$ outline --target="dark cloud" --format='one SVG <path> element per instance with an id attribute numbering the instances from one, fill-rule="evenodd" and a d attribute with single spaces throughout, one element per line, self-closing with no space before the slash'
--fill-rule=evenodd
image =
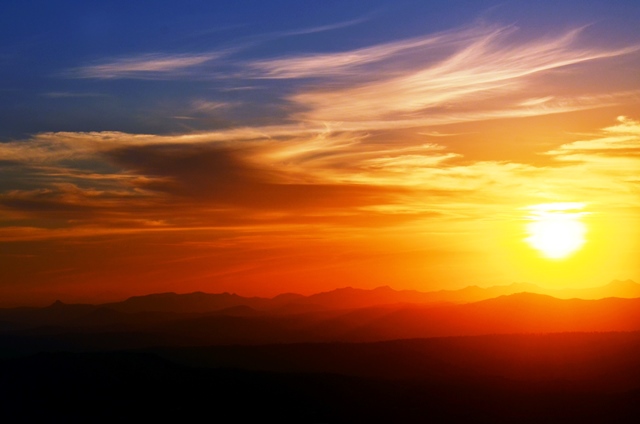
<path id="1" fill-rule="evenodd" d="M 116 163 L 128 170 L 151 178 L 147 181 L 138 183 L 139 187 L 144 189 L 167 194 L 182 202 L 200 202 L 215 205 L 272 210 L 280 210 L 342 208 L 386 204 L 396 195 L 402 194 L 405 190 L 400 188 L 353 184 L 314 184 L 299 182 L 291 182 L 291 176 L 276 168 L 260 167 L 243 158 L 244 150 L 208 146 L 162 145 L 149 146 L 120 148 L 109 153 L 109 157 Z"/>
<path id="2" fill-rule="evenodd" d="M 26 219 L 37 219 L 51 223 L 57 221 L 62 225 L 83 222 L 95 222 L 129 214 L 148 215 L 152 201 L 143 197 L 136 197 L 124 192 L 100 191 L 93 189 L 83 189 L 71 184 L 57 184 L 49 188 L 44 188 L 36 190 L 13 190 L 0 194 L 0 210 L 7 211 L 9 216 L 20 216 Z"/>

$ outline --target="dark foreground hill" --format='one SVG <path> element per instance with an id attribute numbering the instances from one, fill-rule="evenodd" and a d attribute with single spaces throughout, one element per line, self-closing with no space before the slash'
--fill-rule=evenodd
<path id="1" fill-rule="evenodd" d="M 344 289 L 311 297 L 284 295 L 268 300 L 227 295 L 157 295 L 111 305 L 67 305 L 59 301 L 45 308 L 0 309 L 0 412 L 4 422 L 123 422 L 176 421 L 330 423 L 362 422 L 441 423 L 462 422 L 491 423 L 640 423 L 640 299 L 609 298 L 597 300 L 559 299 L 539 294 L 517 293 L 464 304 L 433 302 L 421 303 L 385 302 L 395 297 L 408 295 L 383 288 L 371 291 Z"/>
<path id="2" fill-rule="evenodd" d="M 574 334 L 494 336 L 412 340 L 375 343 L 288 344 L 263 346 L 223 346 L 80 353 L 60 352 L 39 354 L 0 361 L 0 408 L 4 422 L 148 422 L 153 420 L 180 422 L 254 422 L 327 423 L 375 422 L 430 423 L 472 422 L 480 423 L 637 423 L 640 416 L 640 333 Z"/>

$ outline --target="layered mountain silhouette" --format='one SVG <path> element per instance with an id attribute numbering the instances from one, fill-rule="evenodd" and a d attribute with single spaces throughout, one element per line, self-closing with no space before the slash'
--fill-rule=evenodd
<path id="1" fill-rule="evenodd" d="M 93 422 L 166 419 L 194 422 L 212 414 L 226 421 L 325 422 L 487 422 L 637 423 L 640 418 L 640 285 L 630 281 L 616 281 L 598 288 L 549 293 L 531 285 L 518 284 L 486 288 L 472 287 L 454 291 L 422 292 L 381 287 L 371 290 L 344 288 L 308 296 L 290 293 L 271 298 L 245 297 L 228 293 L 153 294 L 100 305 L 68 304 L 57 301 L 47 307 L 0 309 L 0 408 L 9 422 L 85 422 L 88 416 Z"/>
<path id="2" fill-rule="evenodd" d="M 280 294 L 272 298 L 254 297 L 245 297 L 227 292 L 216 294 L 197 292 L 186 294 L 177 294 L 172 292 L 152 294 L 141 296 L 134 296 L 120 302 L 105 303 L 99 306 L 122 312 L 167 312 L 190 313 L 207 312 L 239 306 L 247 306 L 255 310 L 292 312 L 325 309 L 355 308 L 402 303 L 430 304 L 435 303 L 467 303 L 518 293 L 546 294 L 561 299 L 577 298 L 584 299 L 598 299 L 610 297 L 627 298 L 640 298 L 640 285 L 631 280 L 620 281 L 616 279 L 605 286 L 589 288 L 549 290 L 532 284 L 520 283 L 484 288 L 477 286 L 469 286 L 456 290 L 444 290 L 428 292 L 422 292 L 414 290 L 395 290 L 386 285 L 371 290 L 346 287 L 307 296 L 293 293 Z M 71 306 L 58 300 L 48 307 L 53 309 Z M 0 308 L 0 311 L 8 309 L 26 311 L 36 308 Z M 79 310 L 93 305 L 77 305 L 73 307 Z"/>
<path id="3" fill-rule="evenodd" d="M 522 286 L 514 285 L 484 289 L 473 287 L 454 292 L 434 292 L 398 291 L 385 287 L 369 290 L 345 288 L 308 296 L 286 294 L 272 298 L 244 297 L 229 293 L 215 294 L 196 293 L 186 294 L 165 293 L 130 298 L 122 302 L 95 305 L 65 304 L 58 301 L 45 308 L 17 308 L 0 310 L 0 336 L 5 337 L 33 337 L 42 342 L 42 336 L 61 346 L 134 348 L 158 345 L 194 345 L 251 344 L 306 342 L 365 342 L 412 338 L 527 333 L 640 331 L 640 298 L 560 299 L 547 295 L 523 292 L 463 303 L 452 303 L 452 299 L 484 297 L 498 293 L 520 290 Z M 628 282 L 615 282 L 597 290 L 632 294 L 640 285 Z"/>
<path id="4" fill-rule="evenodd" d="M 185 294 L 166 293 L 132 297 L 122 302 L 106 304 L 104 306 L 123 312 L 157 311 L 166 312 L 205 312 L 240 306 L 246 306 L 258 310 L 277 312 L 300 312 L 327 309 L 349 309 L 403 303 L 428 304 L 439 303 L 465 303 L 483 300 L 505 295 L 525 292 L 550 295 L 557 298 L 566 298 L 597 299 L 610 297 L 629 298 L 640 298 L 640 285 L 630 280 L 622 281 L 615 280 L 604 286 L 594 288 L 553 290 L 544 289 L 532 284 L 522 283 L 484 288 L 476 286 L 469 286 L 459 290 L 445 290 L 430 292 L 423 292 L 412 290 L 395 290 L 387 286 L 380 287 L 370 290 L 347 287 L 307 296 L 292 293 L 282 294 L 273 298 L 247 297 L 227 293 L 209 294 L 200 292 Z"/>

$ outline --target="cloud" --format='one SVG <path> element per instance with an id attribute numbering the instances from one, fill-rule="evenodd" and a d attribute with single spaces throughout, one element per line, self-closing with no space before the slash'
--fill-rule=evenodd
<path id="1" fill-rule="evenodd" d="M 637 91 L 612 91 L 581 85 L 580 78 L 566 79 L 567 74 L 577 74 L 588 64 L 638 52 L 638 45 L 612 48 L 585 46 L 581 39 L 582 28 L 528 40 L 521 37 L 516 26 L 475 25 L 409 39 L 371 45 L 346 51 L 296 54 L 256 59 L 237 59 L 231 54 L 243 49 L 245 56 L 252 54 L 246 44 L 223 50 L 197 54 L 177 54 L 155 53 L 112 59 L 71 70 L 66 74 L 75 78 L 112 79 L 124 78 L 163 79 L 175 78 L 226 81 L 223 85 L 266 89 L 271 102 L 285 112 L 274 117 L 269 131 L 279 126 L 309 125 L 316 127 L 329 123 L 341 123 L 343 130 L 364 132 L 391 129 L 424 127 L 491 119 L 535 116 L 562 113 L 618 104 L 638 95 Z M 172 111 L 171 115 L 183 121 L 198 115 L 224 110 L 228 122 L 243 122 L 248 116 L 255 117 L 256 96 L 246 95 L 240 101 L 218 100 L 195 100 L 190 110 Z M 562 83 L 550 83 L 560 76 L 566 77 Z M 285 90 L 280 82 L 273 80 L 289 80 Z M 274 136 L 260 127 L 267 136 Z M 343 24 L 322 29 L 332 29 Z"/>
<path id="2" fill-rule="evenodd" d="M 124 232 L 173 231 L 201 228 L 233 229 L 237 231 L 294 231 L 299 226 L 359 228 L 376 225 L 388 227 L 416 222 L 441 222 L 448 220 L 518 219 L 525 205 L 571 201 L 637 205 L 637 171 L 640 167 L 640 123 L 625 117 L 590 138 L 563 144 L 546 153 L 559 161 L 544 166 L 504 161 L 473 161 L 464 157 L 464 153 L 438 143 L 426 143 L 418 132 L 410 139 L 406 130 L 387 133 L 387 137 L 369 133 L 344 131 L 339 124 L 316 127 L 300 125 L 247 128 L 186 135 L 138 135 L 116 132 L 94 133 L 44 133 L 30 139 L 0 145 L 0 153 L 11 167 L 0 188 L 0 203 L 7 240 L 43 238 L 77 235 L 83 236 Z"/>
<path id="3" fill-rule="evenodd" d="M 589 201 L 603 205 L 640 208 L 640 199 L 638 195 L 640 188 L 640 180 L 637 175 L 640 170 L 640 121 L 621 116 L 617 118 L 618 124 L 604 128 L 586 138 L 561 145 L 544 153 L 563 166 L 550 168 L 546 173 L 550 178 L 544 191 L 558 193 L 569 188 L 578 201 Z M 552 181 L 556 184 L 557 188 L 553 188 Z"/>
<path id="4" fill-rule="evenodd" d="M 503 117 L 523 117 L 565 112 L 603 106 L 607 96 L 613 105 L 628 92 L 589 93 L 591 87 L 579 87 L 579 79 L 572 80 L 558 91 L 558 85 L 545 84 L 543 79 L 558 76 L 558 71 L 578 73 L 583 66 L 598 60 L 606 60 L 637 52 L 639 45 L 613 48 L 586 46 L 581 41 L 581 28 L 554 35 L 527 40 L 521 38 L 516 27 L 477 24 L 449 31 L 342 51 L 296 54 L 256 59 L 235 59 L 231 54 L 243 49 L 246 56 L 252 53 L 246 44 L 225 50 L 196 54 L 177 54 L 155 53 L 112 59 L 71 70 L 66 74 L 75 78 L 109 79 L 126 78 L 157 79 L 182 78 L 233 81 L 236 86 L 267 89 L 275 102 L 288 101 L 286 120 L 290 122 L 344 122 L 350 130 L 365 131 L 389 128 L 407 128 Z M 227 100 L 209 103 L 211 108 L 231 105 Z M 290 80 L 286 90 L 274 80 Z M 240 107 L 236 107 L 234 118 L 243 116 Z M 173 116 L 188 117 L 187 113 L 174 113 Z M 251 107 L 243 98 L 242 106 Z"/>
<path id="5" fill-rule="evenodd" d="M 318 181 L 310 183 L 303 180 L 295 181 L 295 176 L 267 164 L 254 164 L 244 156 L 252 157 L 251 152 L 210 145 L 185 146 L 181 145 L 125 147 L 109 152 L 109 157 L 116 163 L 137 174 L 151 177 L 139 187 L 148 191 L 166 193 L 177 200 L 187 202 L 203 202 L 211 205 L 257 209 L 291 211 L 305 209 L 313 210 L 352 207 L 375 204 L 399 189 L 345 183 L 339 184 Z"/>
<path id="6" fill-rule="evenodd" d="M 225 58 L 223 66 L 237 66 L 231 77 L 261 84 L 286 79 L 292 84 L 275 95 L 290 101 L 285 119 L 270 125 L 250 125 L 208 132 L 162 135 L 125 133 L 115 131 L 42 133 L 25 140 L 0 143 L 0 158 L 12 168 L 3 172 L 0 184 L 0 207 L 12 226 L 51 228 L 78 228 L 78 234 L 105 233 L 109 228 L 148 231 L 152 222 L 156 230 L 218 227 L 256 229 L 318 224 L 360 226 L 375 222 L 390 226 L 413 219 L 480 219 L 528 204 L 563 201 L 568 192 L 579 201 L 591 196 L 632 202 L 633 171 L 637 171 L 639 123 L 626 118 L 588 139 L 562 144 L 546 153 L 556 160 L 545 166 L 498 160 L 472 160 L 465 157 L 465 142 L 469 129 L 445 131 L 434 126 L 493 119 L 543 115 L 620 104 L 639 95 L 633 91 L 598 93 L 584 87 L 550 88 L 541 83 L 561 70 L 564 77 L 578 71 L 578 65 L 632 53 L 636 47 L 611 49 L 580 46 L 580 30 L 528 41 L 517 40 L 515 27 L 478 26 L 335 53 L 308 54 L 241 62 Z M 72 73 L 75 78 L 170 78 L 201 73 L 206 65 L 210 69 L 224 53 L 174 55 L 154 54 L 115 59 L 75 69 Z M 245 97 L 239 102 L 193 99 L 175 118 L 188 119 L 205 115 L 243 113 L 248 104 Z M 309 79 L 322 79 L 321 89 Z"/>
<path id="7" fill-rule="evenodd" d="M 447 40 L 441 44 L 437 38 L 405 44 L 398 44 L 355 52 L 351 55 L 343 53 L 315 58 L 293 58 L 286 62 L 278 62 L 266 72 L 267 76 L 277 71 L 283 76 L 292 71 L 297 76 L 336 72 L 357 72 L 365 82 L 348 84 L 341 88 L 308 90 L 290 96 L 290 100 L 304 110 L 296 116 L 301 120 L 358 122 L 363 128 L 368 125 L 411 126 L 423 125 L 429 122 L 429 115 L 436 124 L 439 116 L 492 113 L 508 107 L 514 116 L 525 115 L 535 110 L 539 113 L 551 113 L 553 109 L 549 108 L 550 96 L 544 96 L 534 101 L 529 98 L 519 98 L 526 91 L 526 84 L 532 77 L 552 70 L 595 60 L 615 57 L 637 51 L 637 47 L 610 49 L 580 48 L 575 46 L 580 30 L 570 31 L 558 37 L 515 43 L 509 38 L 515 31 L 511 26 L 489 30 L 467 31 L 452 44 Z M 408 64 L 398 60 L 403 68 L 379 72 L 380 64 L 376 62 L 374 70 L 362 66 L 368 62 L 394 58 L 396 52 L 404 50 L 418 58 Z M 428 51 L 420 51 L 425 46 L 442 49 L 446 47 L 446 53 L 437 60 L 428 60 L 431 56 Z M 558 110 L 566 110 L 566 106 L 558 105 Z"/>
<path id="8" fill-rule="evenodd" d="M 84 92 L 48 92 L 43 94 L 43 96 L 51 98 L 84 98 L 105 97 L 109 97 L 109 95 L 100 93 Z"/>
<path id="9" fill-rule="evenodd" d="M 344 22 L 277 33 L 262 35 L 257 38 L 258 43 L 249 43 L 245 42 L 225 50 L 201 53 L 185 53 L 181 54 L 159 53 L 146 53 L 124 57 L 107 59 L 100 62 L 71 69 L 64 73 L 64 76 L 73 78 L 94 79 L 164 79 L 181 78 L 195 74 L 187 72 L 228 55 L 233 52 L 276 38 L 318 33 L 348 27 L 365 21 L 365 19 L 355 19 Z M 51 97 L 69 97 L 69 93 L 47 93 Z"/>
<path id="10" fill-rule="evenodd" d="M 99 208 L 113 207 L 127 198 L 133 199 L 132 193 L 125 191 L 105 191 L 92 188 L 83 189 L 71 183 L 52 183 L 49 188 L 30 190 L 12 190 L 0 195 L 0 205 L 24 212 L 32 212 L 45 213 L 49 216 L 53 214 L 62 214 L 65 219 L 90 218 L 87 214 Z"/>
<path id="11" fill-rule="evenodd" d="M 452 44 L 480 31 L 476 29 L 459 32 L 449 32 L 376 45 L 344 52 L 308 54 L 279 58 L 253 61 L 248 64 L 249 68 L 255 72 L 254 77 L 270 79 L 313 78 L 322 78 L 340 76 L 355 76 L 367 78 L 366 71 L 362 66 L 370 64 L 378 64 L 384 61 L 397 60 L 400 55 L 414 55 L 419 51 L 428 47 L 435 50 Z"/>
<path id="12" fill-rule="evenodd" d="M 453 199 L 453 193 L 478 189 L 486 181 L 487 169 L 443 166 L 445 162 L 461 156 L 433 143 L 402 146 L 370 146 L 361 144 L 366 136 L 326 129 L 314 132 L 307 128 L 296 131 L 279 127 L 279 137 L 271 138 L 241 131 L 185 136 L 148 136 L 111 133 L 44 134 L 32 140 L 12 143 L 13 156 L 22 181 L 31 180 L 29 187 L 11 189 L 18 181 L 4 181 L 9 187 L 0 198 L 0 207 L 23 217 L 62 220 L 58 225 L 75 225 L 84 219 L 101 219 L 106 226 L 111 219 L 116 226 L 134 216 L 150 221 L 161 221 L 180 226 L 201 226 L 222 219 L 228 223 L 230 211 L 235 211 L 235 221 L 249 223 L 257 216 L 274 213 L 295 221 L 317 221 L 320 212 L 328 221 L 345 222 L 345 216 L 365 213 L 373 221 L 375 215 L 397 216 L 398 205 L 404 205 L 401 220 L 407 220 L 406 205 L 412 205 L 415 216 L 438 213 L 439 206 L 433 204 L 426 208 L 418 203 L 444 196 Z M 87 160 L 91 169 L 102 168 L 102 173 L 83 168 Z"/>
<path id="13" fill-rule="evenodd" d="M 280 141 L 265 138 L 245 140 L 246 146 L 238 145 L 231 136 L 249 137 L 248 133 L 230 131 L 225 141 L 216 141 L 222 134 L 179 136 L 156 136 L 119 133 L 59 133 L 41 134 L 33 139 L 8 143 L 3 154 L 12 158 L 12 174 L 19 174 L 19 178 L 5 179 L 0 190 L 0 208 L 3 212 L 5 222 L 25 222 L 31 228 L 34 224 L 41 227 L 45 239 L 51 228 L 78 228 L 78 236 L 91 236 L 88 226 L 98 234 L 105 234 L 105 228 L 149 230 L 148 222 L 164 222 L 163 227 L 154 226 L 155 231 L 209 226 L 248 225 L 255 221 L 275 223 L 289 217 L 295 222 L 318 222 L 320 212 L 326 221 L 331 216 L 338 222 L 348 222 L 346 215 L 353 215 L 361 207 L 387 203 L 396 196 L 404 194 L 403 188 L 331 181 L 316 175 L 279 167 L 277 162 L 270 162 L 266 159 L 277 150 Z M 15 238 L 20 232 L 14 229 L 9 233 Z M 24 237 L 36 237 L 30 229 Z M 282 218 L 274 220 L 273 213 Z"/>
<path id="14" fill-rule="evenodd" d="M 366 21 L 366 18 L 359 18 L 342 22 L 306 28 L 278 33 L 282 36 L 292 36 L 301 35 L 312 34 L 329 31 L 334 31 L 332 30 L 348 27 L 362 23 Z"/>
<path id="15" fill-rule="evenodd" d="M 150 142 L 157 137 L 149 135 L 135 135 L 118 132 L 71 132 L 41 133 L 28 140 L 22 140 L 0 143 L 0 156 L 3 160 L 33 164 L 44 163 L 51 163 L 67 159 L 75 160 L 92 158 L 97 153 L 108 150 L 119 144 L 124 143 L 144 144 L 146 142 Z"/>
<path id="16" fill-rule="evenodd" d="M 210 112 L 222 109 L 232 107 L 237 105 L 230 102 L 220 102 L 204 100 L 196 100 L 192 102 L 192 109 L 197 112 Z"/>
<path id="17" fill-rule="evenodd" d="M 163 54 L 159 53 L 149 54 L 140 55 L 116 59 L 73 69 L 68 72 L 67 76 L 77 78 L 100 79 L 132 78 L 143 79 L 160 79 L 171 78 L 184 75 L 184 72 L 189 69 L 206 63 L 220 57 L 223 53 L 189 54 Z"/>
<path id="18" fill-rule="evenodd" d="M 569 161 L 600 161 L 607 157 L 613 157 L 621 163 L 623 160 L 632 162 L 640 160 L 640 158 L 634 158 L 634 156 L 640 157 L 640 122 L 624 116 L 617 117 L 618 124 L 604 128 L 601 132 L 601 136 L 586 140 L 581 140 L 568 143 L 562 145 L 558 148 L 544 153 L 553 156 L 558 160 Z"/>

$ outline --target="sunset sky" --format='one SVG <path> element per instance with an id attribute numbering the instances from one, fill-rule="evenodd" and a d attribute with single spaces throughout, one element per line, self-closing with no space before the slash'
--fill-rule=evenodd
<path id="1" fill-rule="evenodd" d="M 272 296 L 286 291 L 308 294 L 346 286 L 371 288 L 383 285 L 424 291 L 527 282 L 550 288 L 593 287 L 617 279 L 640 279 L 640 1 L 353 1 L 10 1 L 0 4 L 0 305 L 45 304 L 56 300 L 93 303 L 153 292 L 229 291 L 244 295 Z"/>

